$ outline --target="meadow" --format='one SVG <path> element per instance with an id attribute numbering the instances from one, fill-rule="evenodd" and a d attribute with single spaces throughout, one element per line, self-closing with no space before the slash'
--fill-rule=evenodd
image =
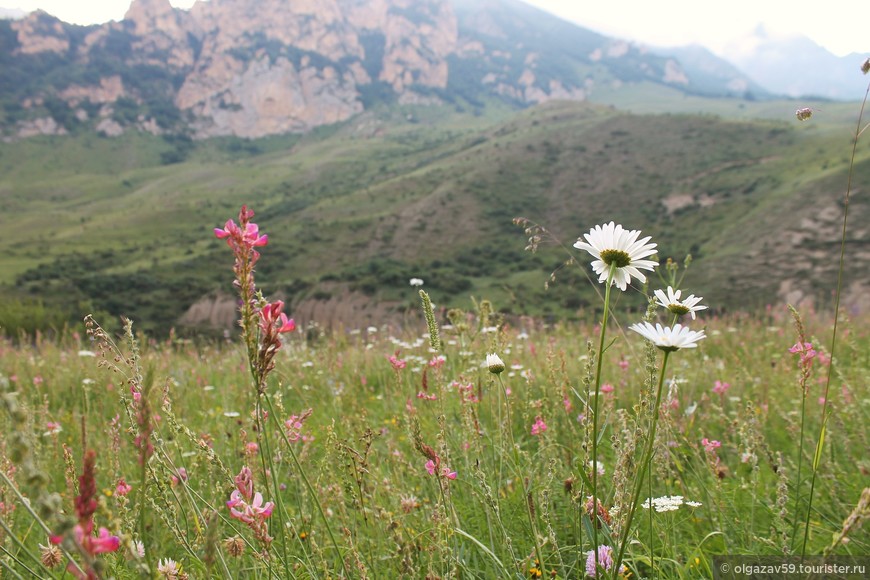
<path id="1" fill-rule="evenodd" d="M 870 551 L 870 470 L 869 338 L 867 320 L 839 315 L 837 351 L 831 356 L 832 314 L 775 305 L 755 314 L 713 315 L 695 295 L 660 294 L 643 313 L 609 309 L 611 294 L 677 287 L 685 271 L 672 261 L 651 273 L 651 242 L 612 224 L 592 228 L 576 254 L 576 267 L 590 275 L 588 258 L 597 256 L 605 285 L 587 275 L 605 303 L 578 322 L 547 324 L 529 317 L 506 319 L 488 299 L 472 300 L 466 310 L 433 308 L 422 280 L 410 280 L 406 292 L 419 301 L 422 314 L 402 325 L 328 331 L 313 324 L 298 329 L 280 301 L 269 302 L 256 287 L 255 268 L 281 240 L 259 231 L 249 209 L 214 232 L 228 243 L 226 276 L 239 293 L 241 337 L 213 342 L 137 335 L 135 321 L 125 321 L 123 333 L 108 333 L 92 318 L 65 334 L 4 342 L 0 348 L 3 425 L 0 435 L 0 569 L 4 578 L 452 578 L 713 577 L 716 555 L 866 556 Z M 665 329 L 639 325 L 641 321 L 670 323 Z M 649 270 L 646 285 L 633 267 Z"/>

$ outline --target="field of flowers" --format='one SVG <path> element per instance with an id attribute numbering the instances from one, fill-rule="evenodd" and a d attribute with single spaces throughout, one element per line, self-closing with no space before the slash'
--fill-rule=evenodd
<path id="1" fill-rule="evenodd" d="M 256 288 L 255 265 L 271 243 L 246 208 L 214 233 L 227 242 L 240 308 L 241 339 L 219 343 L 142 339 L 128 320 L 123 336 L 112 336 L 90 317 L 79 330 L 51 339 L 38 337 L 0 344 L 0 578 L 604 578 L 713 578 L 716 555 L 866 556 L 870 550 L 870 477 L 870 340 L 866 320 L 839 316 L 835 335 L 833 315 L 776 305 L 761 313 L 721 316 L 687 289 L 677 290 L 683 271 L 671 262 L 655 278 L 654 242 L 614 223 L 594 227 L 575 243 L 577 266 L 597 274 L 604 306 L 584 324 L 544 325 L 532 319 L 504 320 L 486 299 L 436 316 L 422 279 L 412 279 L 408 292 L 419 292 L 423 317 L 404 328 L 375 327 L 339 332 L 297 327 L 280 301 L 270 302 Z M 609 308 L 617 293 L 648 289 L 651 295 L 648 312 L 628 313 Z"/>

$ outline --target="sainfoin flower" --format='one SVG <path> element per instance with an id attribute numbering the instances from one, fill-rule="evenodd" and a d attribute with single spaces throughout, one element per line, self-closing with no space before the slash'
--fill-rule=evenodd
<path id="1" fill-rule="evenodd" d="M 633 277 L 644 283 L 647 279 L 640 269 L 651 271 L 659 264 L 655 261 L 644 259 L 655 254 L 657 245 L 649 242 L 650 236 L 638 240 L 641 230 L 626 230 L 620 225 L 611 222 L 604 225 L 595 226 L 589 233 L 584 234 L 585 242 L 579 239 L 573 246 L 578 249 L 585 250 L 596 259 L 591 264 L 594 272 L 599 275 L 599 282 L 605 283 L 613 269 L 612 284 L 624 292 Z"/>
<path id="2" fill-rule="evenodd" d="M 257 538 L 267 549 L 273 540 L 268 534 L 268 527 L 265 521 L 271 515 L 274 508 L 273 502 L 264 502 L 261 492 L 253 492 L 253 475 L 250 469 L 245 465 L 235 479 L 236 489 L 232 491 L 230 499 L 227 503 L 231 516 L 246 524 L 252 531 Z"/>
<path id="3" fill-rule="evenodd" d="M 681 299 L 682 290 L 674 290 L 671 286 L 667 286 L 667 292 L 658 289 L 654 293 L 658 304 L 673 313 L 679 316 L 690 314 L 694 321 L 697 311 L 707 309 L 707 306 L 697 304 L 704 298 L 691 295 L 684 299 Z"/>
<path id="4" fill-rule="evenodd" d="M 698 342 L 706 337 L 704 331 L 694 331 L 677 323 L 672 327 L 664 327 L 658 323 L 654 325 L 648 322 L 642 322 L 630 326 L 629 328 L 638 333 L 662 350 L 670 352 L 678 350 L 682 348 L 696 348 Z"/>

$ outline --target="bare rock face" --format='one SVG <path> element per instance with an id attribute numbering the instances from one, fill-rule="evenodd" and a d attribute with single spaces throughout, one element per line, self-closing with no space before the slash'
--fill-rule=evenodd
<path id="1" fill-rule="evenodd" d="M 26 18 L 12 22 L 11 27 L 17 34 L 18 41 L 20 45 L 16 52 L 26 54 L 34 54 L 44 52 L 66 53 L 70 47 L 69 39 L 61 21 L 40 10 L 38 10 L 29 14 Z"/>
<path id="2" fill-rule="evenodd" d="M 188 79 L 178 97 L 179 107 L 191 109 L 197 118 L 196 124 L 197 132 L 201 136 L 230 135 L 253 137 L 288 132 L 302 132 L 319 125 L 338 122 L 363 111 L 363 106 L 357 99 L 357 91 L 350 75 L 342 76 L 332 66 L 320 69 L 302 62 L 298 68 L 286 58 L 280 57 L 273 62 L 265 55 L 247 63 L 236 61 L 226 54 L 213 63 L 208 74 Z"/>
<path id="3" fill-rule="evenodd" d="M 59 96 L 66 101 L 73 107 L 84 101 L 88 101 L 102 104 L 115 102 L 118 99 L 126 95 L 121 77 L 117 75 L 100 78 L 100 85 L 87 86 L 71 85 L 59 93 Z"/>
<path id="4" fill-rule="evenodd" d="M 132 47 L 135 55 L 145 56 L 141 61 L 150 64 L 167 64 L 175 69 L 193 66 L 196 56 L 188 35 L 195 35 L 197 28 L 187 12 L 173 8 L 168 0 L 134 0 L 123 19 L 132 26 L 132 33 L 139 38 Z M 167 55 L 162 57 L 156 55 Z"/>

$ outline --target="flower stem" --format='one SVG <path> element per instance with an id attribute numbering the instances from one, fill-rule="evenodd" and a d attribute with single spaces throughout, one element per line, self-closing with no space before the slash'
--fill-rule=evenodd
<path id="1" fill-rule="evenodd" d="M 853 143 L 848 174 L 846 191 L 844 199 L 844 212 L 835 303 L 834 318 L 830 356 L 831 360 L 828 366 L 822 410 L 822 422 L 817 445 L 822 446 L 827 423 L 829 392 L 831 381 L 837 335 L 845 257 L 847 222 L 852 181 L 854 170 L 858 140 L 862 132 L 861 125 L 863 121 L 863 115 L 870 91 L 870 84 L 868 84 L 859 112 L 855 136 Z M 804 557 L 808 540 L 812 506 L 818 465 L 814 458 L 812 473 L 801 556 Z M 817 454 L 822 450 L 817 449 Z"/>
<path id="2" fill-rule="evenodd" d="M 610 310 L 609 305 L 613 278 L 616 268 L 611 265 L 606 284 L 604 302 L 604 309 L 600 331 L 600 338 L 597 356 L 594 389 L 592 443 L 592 512 L 590 516 L 592 520 L 593 542 L 592 549 L 595 561 L 595 570 L 599 567 L 598 546 L 598 529 L 599 525 L 598 510 L 599 503 L 598 484 L 598 421 L 601 378 L 605 339 Z"/>
<path id="3" fill-rule="evenodd" d="M 648 473 L 652 458 L 658 420 L 660 409 L 664 378 L 670 351 L 665 350 L 654 404 L 652 411 L 651 426 L 645 451 L 640 463 L 643 470 L 638 476 L 633 494 L 627 519 L 621 534 L 619 550 L 612 569 L 614 573 L 614 579 L 617 578 L 627 544 L 633 518 L 639 503 L 639 497 L 643 486 L 643 482 Z"/>

